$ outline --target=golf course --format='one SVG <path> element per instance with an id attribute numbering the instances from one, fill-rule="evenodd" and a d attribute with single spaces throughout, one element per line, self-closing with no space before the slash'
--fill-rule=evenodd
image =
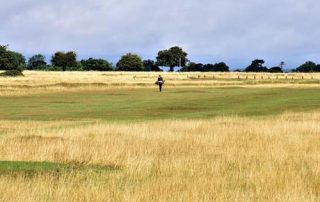
<path id="1" fill-rule="evenodd" d="M 161 73 L 165 81 L 162 93 L 154 83 L 159 73 L 126 72 L 62 72 L 24 71 L 24 77 L 0 77 L 0 201 L 320 201 L 320 74 L 312 73 L 213 73 Z"/>

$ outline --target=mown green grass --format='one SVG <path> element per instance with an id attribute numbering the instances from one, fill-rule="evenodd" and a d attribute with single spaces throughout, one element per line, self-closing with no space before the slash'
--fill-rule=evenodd
<path id="1" fill-rule="evenodd" d="M 47 94 L 13 97 L 1 97 L 0 102 L 0 120 L 90 120 L 94 119 L 112 121 L 132 121 L 162 119 L 168 119 L 173 118 L 178 119 L 207 118 L 224 115 L 225 116 L 233 115 L 244 116 L 258 116 L 273 115 L 288 111 L 297 112 L 313 110 L 320 108 L 320 89 L 314 89 L 272 88 L 226 88 L 172 89 L 166 88 L 161 94 L 154 89 L 122 89 L 103 92 L 99 91 Z"/>
<path id="2" fill-rule="evenodd" d="M 33 174 L 53 173 L 57 173 L 55 174 L 73 171 L 93 171 L 97 172 L 110 171 L 115 171 L 120 169 L 119 167 L 115 166 L 95 166 L 89 165 L 69 164 L 65 164 L 50 162 L 36 162 L 26 161 L 28 162 L 22 161 L 0 161 L 0 173 L 3 174 L 24 174 L 30 176 L 35 175 Z"/>

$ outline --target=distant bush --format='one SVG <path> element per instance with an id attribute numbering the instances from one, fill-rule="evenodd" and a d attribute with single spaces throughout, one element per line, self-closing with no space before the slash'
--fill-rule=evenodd
<path id="1" fill-rule="evenodd" d="M 190 62 L 184 67 L 179 71 L 184 72 L 196 71 L 203 72 L 229 72 L 229 66 L 226 65 L 226 63 L 222 62 L 214 64 L 207 64 L 203 65 L 202 63 L 198 63 Z"/>
<path id="2" fill-rule="evenodd" d="M 76 62 L 76 64 L 72 66 L 69 66 L 65 67 L 65 70 L 68 71 L 83 71 L 84 69 L 83 70 L 83 66 L 80 62 Z"/>
<path id="3" fill-rule="evenodd" d="M 98 59 L 90 58 L 87 60 L 81 60 L 81 63 L 83 67 L 83 70 L 88 71 L 112 71 L 113 69 L 112 64 L 108 62 L 109 61 L 102 59 Z"/>
<path id="4" fill-rule="evenodd" d="M 58 66 L 47 65 L 45 69 L 42 70 L 49 71 L 63 71 L 63 68 Z"/>
<path id="5" fill-rule="evenodd" d="M 39 65 L 41 66 L 37 66 L 30 70 L 42 71 L 45 71 L 49 68 L 53 66 L 49 65 Z"/>
<path id="6" fill-rule="evenodd" d="M 222 62 L 214 64 L 213 65 L 211 64 L 204 65 L 202 71 L 220 72 L 229 72 L 229 66 L 226 65 L 226 63 Z"/>
<path id="7" fill-rule="evenodd" d="M 275 66 L 277 67 L 271 67 L 268 71 L 271 73 L 283 73 L 283 71 L 281 67 Z"/>
<path id="8" fill-rule="evenodd" d="M 143 63 L 144 67 L 144 71 L 162 71 L 156 63 L 155 61 L 151 60 L 144 60 Z"/>
<path id="9" fill-rule="evenodd" d="M 33 70 L 44 71 L 83 71 L 83 67 L 80 63 L 79 61 L 75 66 L 69 67 L 68 66 L 66 67 L 57 66 L 49 65 L 42 66 L 36 67 L 38 68 Z"/>
<path id="10" fill-rule="evenodd" d="M 24 76 L 22 72 L 18 70 L 8 70 L 2 73 L 0 73 L 0 76 L 3 77 L 11 77 Z"/>

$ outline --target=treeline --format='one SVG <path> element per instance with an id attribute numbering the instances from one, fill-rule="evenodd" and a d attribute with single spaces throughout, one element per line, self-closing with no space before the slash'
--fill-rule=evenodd
<path id="1" fill-rule="evenodd" d="M 91 58 L 78 61 L 76 52 L 73 51 L 65 52 L 58 51 L 51 56 L 50 63 L 48 64 L 45 56 L 41 54 L 37 54 L 31 57 L 27 61 L 25 57 L 20 53 L 9 50 L 7 46 L 0 45 L 0 70 L 21 72 L 25 70 L 62 71 L 163 71 L 159 68 L 165 66 L 170 68 L 170 71 L 174 71 L 176 67 L 180 67 L 178 71 L 185 72 L 193 71 L 208 72 L 229 72 L 230 70 L 229 66 L 223 62 L 212 64 L 205 64 L 193 62 L 187 59 L 188 54 L 181 48 L 176 46 L 166 50 L 159 51 L 156 57 L 156 60 L 143 60 L 139 55 L 130 53 L 123 55 L 119 61 L 115 65 L 104 59 L 98 58 Z M 283 72 L 283 67 L 286 63 L 282 62 L 277 66 L 268 68 L 269 67 L 264 66 L 264 60 L 260 59 L 256 59 L 251 62 L 251 64 L 242 70 L 238 69 L 234 71 L 253 72 L 269 72 L 274 73 Z M 307 62 L 292 70 L 294 72 L 320 72 L 320 65 L 310 61 Z"/>

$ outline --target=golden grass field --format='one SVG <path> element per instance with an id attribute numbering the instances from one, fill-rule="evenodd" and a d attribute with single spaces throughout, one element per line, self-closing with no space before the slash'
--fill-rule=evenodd
<path id="1" fill-rule="evenodd" d="M 0 117 L 0 160 L 11 161 L 43 161 L 87 165 L 112 166 L 118 169 L 110 171 L 77 170 L 59 173 L 40 173 L 33 175 L 0 173 L 0 201 L 164 201 L 320 201 L 320 111 L 288 113 L 273 116 L 251 117 L 224 116 L 207 119 L 181 120 L 160 120 L 137 122 L 108 122 L 100 120 L 81 121 L 46 121 L 8 120 L 4 117 Z M 143 88 L 153 83 L 158 73 L 67 73 L 25 72 L 25 78 L 0 78 L 0 96 L 17 96 L 66 91 L 97 90 L 120 88 Z M 228 86 L 257 87 L 318 87 L 319 74 L 283 74 L 279 75 L 231 73 L 202 74 L 198 73 L 183 74 L 173 73 L 162 73 L 171 88 L 218 87 Z"/>
<path id="2" fill-rule="evenodd" d="M 231 117 L 192 121 L 155 121 L 143 123 L 123 124 L 108 124 L 99 122 L 79 127 L 75 125 L 66 127 L 61 123 L 52 123 L 39 127 L 39 123 L 33 122 L 20 122 L 18 128 L 0 138 L 0 158 L 8 160 L 45 161 L 99 165 L 109 165 L 120 166 L 120 170 L 108 173 L 84 172 L 65 173 L 60 175 L 52 175 L 40 174 L 32 177 L 0 175 L 0 200 L 5 201 L 319 201 L 320 187 L 320 143 L 319 139 L 320 129 L 320 112 L 308 114 L 286 114 L 272 118 L 262 119 Z M 2 121 L 1 126 L 16 128 L 16 122 L 7 123 Z M 61 128 L 51 129 L 49 125 L 61 125 Z"/>
<path id="3" fill-rule="evenodd" d="M 76 72 L 58 72 L 24 71 L 25 77 L 5 78 L 0 78 L 0 96 L 7 96 L 45 93 L 49 91 L 53 92 L 62 91 L 97 90 L 124 88 L 148 88 L 152 87 L 159 73 L 166 79 L 166 85 L 174 88 L 215 87 L 294 87 L 298 88 L 305 87 L 319 87 L 320 81 L 320 73 L 281 73 L 277 74 L 265 73 L 244 73 L 240 72 L 222 73 L 210 73 L 190 72 L 186 73 L 148 72 Z"/>

